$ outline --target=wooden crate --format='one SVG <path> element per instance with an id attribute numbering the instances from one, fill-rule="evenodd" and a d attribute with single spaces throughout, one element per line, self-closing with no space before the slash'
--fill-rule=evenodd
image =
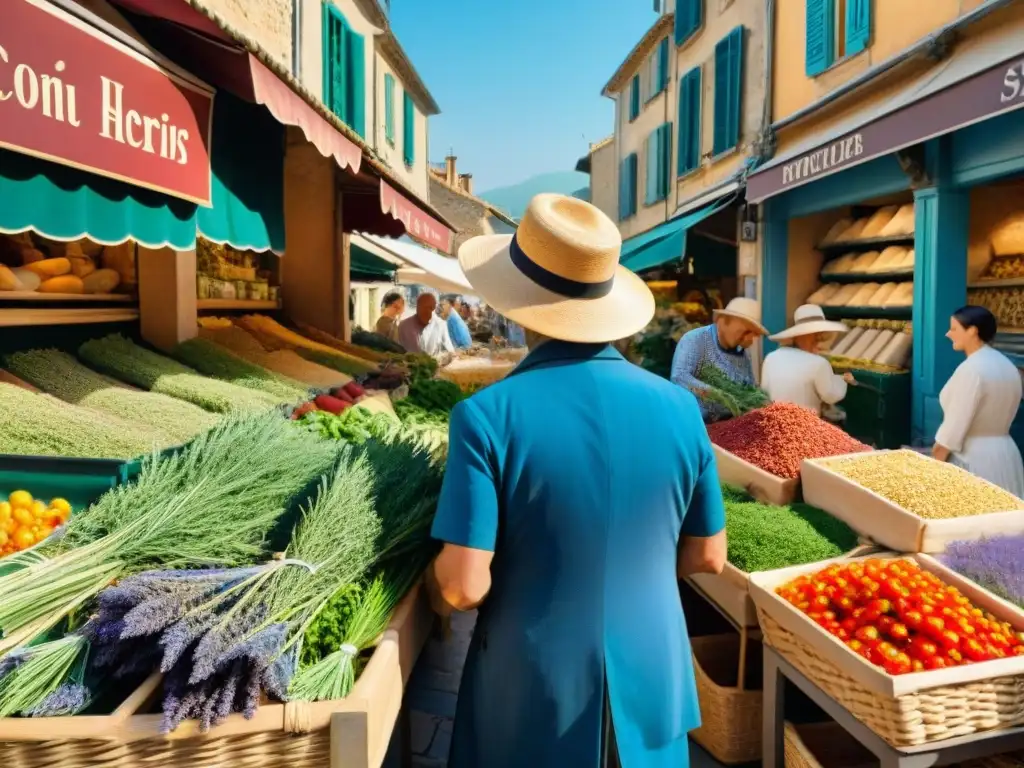
<path id="1" fill-rule="evenodd" d="M 381 768 L 401 706 L 404 687 L 432 627 L 433 616 L 421 587 L 416 585 L 397 607 L 393 618 L 349 696 L 340 701 L 275 703 L 262 705 L 250 721 L 237 713 L 203 735 L 196 720 L 185 722 L 171 734 L 160 734 L 161 714 L 146 713 L 160 689 L 160 675 L 153 675 L 111 715 L 46 718 L 0 718 L 0 754 L 19 768 L 265 768 Z"/>
<path id="2" fill-rule="evenodd" d="M 923 553 L 941 553 L 949 542 L 960 540 L 973 540 L 984 536 L 1024 533 L 1024 509 L 945 519 L 925 519 L 829 469 L 826 464 L 837 459 L 854 458 L 865 454 L 849 454 L 825 459 L 809 459 L 802 462 L 801 476 L 804 502 L 820 508 L 842 520 L 857 532 L 885 547 L 900 552 Z M 985 483 L 981 478 L 971 475 L 973 481 Z M 875 455 L 893 451 L 877 451 Z"/>
<path id="3" fill-rule="evenodd" d="M 715 454 L 719 478 L 722 482 L 742 488 L 759 501 L 780 506 L 789 504 L 798 498 L 800 491 L 800 480 L 779 478 L 712 443 Z"/>
<path id="4" fill-rule="evenodd" d="M 765 643 L 775 649 L 809 679 L 894 747 L 913 746 L 992 729 L 1024 724 L 1024 657 L 1001 659 L 959 667 L 893 676 L 859 656 L 774 592 L 776 588 L 801 575 L 815 572 L 832 563 L 845 563 L 858 558 L 845 557 L 818 563 L 751 575 L 751 596 L 756 606 Z M 870 557 L 914 559 L 922 569 L 931 571 L 948 584 L 955 586 L 978 607 L 1012 624 L 1017 631 L 1024 631 L 1024 612 L 947 569 L 932 558 L 881 552 Z"/>

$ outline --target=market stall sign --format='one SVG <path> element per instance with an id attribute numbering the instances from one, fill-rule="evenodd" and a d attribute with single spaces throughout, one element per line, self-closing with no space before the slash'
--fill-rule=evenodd
<path id="1" fill-rule="evenodd" d="M 1024 106 L 1024 62 L 1015 61 L 993 67 L 866 124 L 831 141 L 751 175 L 747 183 L 747 201 L 757 202 L 864 162 L 971 124 Z"/>
<path id="2" fill-rule="evenodd" d="M 176 76 L 122 44 L 42 0 L 5 0 L 0 36 L 0 146 L 208 206 L 211 202 L 210 136 L 213 93 Z"/>
<path id="3" fill-rule="evenodd" d="M 402 222 L 408 235 L 445 253 L 450 253 L 453 239 L 453 231 L 435 220 L 381 179 L 380 186 L 380 198 L 382 211 Z"/>

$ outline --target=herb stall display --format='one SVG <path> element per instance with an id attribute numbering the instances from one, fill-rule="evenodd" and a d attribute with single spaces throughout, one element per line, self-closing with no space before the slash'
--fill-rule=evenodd
<path id="1" fill-rule="evenodd" d="M 46 392 L 69 403 L 89 408 L 146 428 L 162 437 L 156 447 L 163 448 L 181 444 L 216 424 L 220 417 L 186 401 L 153 392 L 140 391 L 118 386 L 82 364 L 70 355 L 55 349 L 43 349 L 15 353 L 4 359 L 8 369 L 26 381 Z"/>
<path id="2" fill-rule="evenodd" d="M 265 345 L 278 349 L 291 349 L 307 359 L 320 365 L 337 370 L 350 376 L 364 375 L 379 371 L 381 365 L 316 342 L 286 328 L 271 318 L 261 315 L 246 315 L 235 323 L 248 331 Z"/>
<path id="3" fill-rule="evenodd" d="M 956 541 L 948 545 L 944 553 L 938 558 L 945 566 L 980 585 L 999 597 L 1024 609 L 1024 535 L 986 537 L 975 541 Z"/>
<path id="4" fill-rule="evenodd" d="M 698 370 L 696 378 L 707 386 L 707 389 L 699 390 L 694 393 L 702 399 L 721 405 L 727 409 L 732 417 L 736 417 L 769 404 L 770 399 L 765 391 L 754 385 L 745 385 L 732 380 L 716 366 L 706 363 Z"/>
<path id="5" fill-rule="evenodd" d="M 205 377 L 194 370 L 172 359 L 146 349 L 119 334 L 85 342 L 80 348 L 78 354 L 89 366 L 123 381 L 148 390 L 190 402 L 212 412 L 223 413 L 270 409 L 286 401 L 279 396 L 244 388 L 230 383 Z"/>
<path id="6" fill-rule="evenodd" d="M 751 575 L 751 589 L 765 641 L 818 687 L 895 748 L 906 748 L 1019 724 L 1024 703 L 1024 613 L 925 556 L 903 556 L 883 553 L 859 558 L 848 558 Z"/>
<path id="7" fill-rule="evenodd" d="M 951 541 L 975 539 L 987 536 L 1024 533 L 1024 501 L 996 486 L 948 462 L 941 462 L 911 450 L 894 450 L 808 460 L 803 464 L 802 479 L 804 497 L 809 503 L 821 506 L 879 544 L 903 552 L 941 552 Z"/>
<path id="8" fill-rule="evenodd" d="M 181 343 L 171 352 L 175 359 L 207 376 L 280 398 L 287 403 L 297 402 L 308 394 L 309 387 L 299 381 L 290 379 L 260 366 L 249 362 L 209 341 L 201 338 L 195 338 Z"/>

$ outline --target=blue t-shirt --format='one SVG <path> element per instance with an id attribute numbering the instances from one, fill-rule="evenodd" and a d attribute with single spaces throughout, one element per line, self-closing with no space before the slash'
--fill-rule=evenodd
<path id="1" fill-rule="evenodd" d="M 466 348 L 472 345 L 472 341 L 471 336 L 467 325 L 458 312 L 453 309 L 450 312 L 447 319 L 447 324 L 450 338 L 456 348 Z"/>

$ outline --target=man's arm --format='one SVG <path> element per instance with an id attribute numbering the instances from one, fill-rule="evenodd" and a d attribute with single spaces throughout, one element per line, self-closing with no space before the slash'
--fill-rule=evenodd
<path id="1" fill-rule="evenodd" d="M 714 453 L 706 432 L 694 437 L 701 442 L 699 473 L 682 526 L 677 552 L 677 570 L 680 577 L 701 573 L 716 574 L 721 573 L 727 558 L 727 544 L 725 511 Z"/>
<path id="2" fill-rule="evenodd" d="M 432 609 L 441 617 L 448 617 L 452 612 L 473 610 L 483 602 L 491 587 L 490 565 L 493 559 L 493 553 L 452 544 L 446 544 L 427 572 L 426 583 Z"/>
<path id="3" fill-rule="evenodd" d="M 685 577 L 697 574 L 709 574 L 716 575 L 722 572 L 727 556 L 727 542 L 726 533 L 724 529 L 709 537 L 686 536 L 682 539 L 678 551 L 678 576 Z"/>

